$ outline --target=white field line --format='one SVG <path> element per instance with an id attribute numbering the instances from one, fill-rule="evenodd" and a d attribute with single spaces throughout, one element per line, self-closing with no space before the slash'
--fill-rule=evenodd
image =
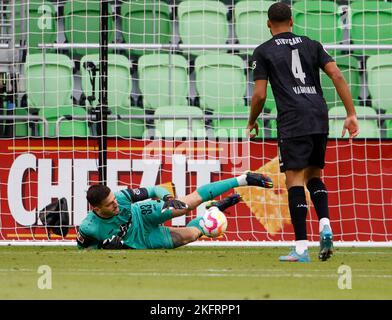
<path id="1" fill-rule="evenodd" d="M 249 278 L 287 277 L 302 278 L 338 278 L 339 274 L 319 274 L 321 273 L 314 274 L 308 273 L 309 271 L 318 272 L 323 270 L 307 270 L 302 273 L 296 272 L 287 272 L 287 270 L 279 269 L 279 271 L 271 273 L 271 269 L 256 270 L 252 270 L 252 273 L 243 273 L 244 270 L 240 273 L 233 272 L 232 270 L 219 269 L 215 270 L 214 269 L 210 270 L 191 272 L 157 272 L 153 271 L 149 272 L 123 272 L 119 270 L 116 272 L 108 272 L 101 269 L 76 269 L 68 271 L 58 270 L 54 271 L 53 274 L 66 275 L 80 275 L 87 276 L 85 275 L 98 276 L 120 276 L 139 277 L 201 277 L 224 278 L 230 277 Z M 353 277 L 358 278 L 383 278 L 392 279 L 392 274 L 356 274 L 357 270 L 353 270 Z M 0 269 L 0 274 L 12 272 L 17 272 L 36 273 L 36 269 L 26 268 L 21 268 L 19 269 L 12 268 L 8 269 Z"/>

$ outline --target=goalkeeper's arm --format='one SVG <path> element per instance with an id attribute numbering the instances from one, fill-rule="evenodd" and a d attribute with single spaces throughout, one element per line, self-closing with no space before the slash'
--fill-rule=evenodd
<path id="1" fill-rule="evenodd" d="M 138 202 L 139 201 L 143 201 L 147 199 L 154 198 L 158 198 L 164 200 L 168 196 L 170 196 L 170 192 L 166 189 L 160 186 L 153 186 L 151 187 L 145 187 L 133 189 L 129 189 L 123 190 L 122 191 L 132 203 Z"/>

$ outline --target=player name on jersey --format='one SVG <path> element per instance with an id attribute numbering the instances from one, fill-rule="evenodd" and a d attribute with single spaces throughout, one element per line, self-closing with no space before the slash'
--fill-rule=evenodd
<path id="1" fill-rule="evenodd" d="M 304 94 L 302 93 L 309 94 L 317 94 L 317 92 L 315 86 L 297 86 L 293 87 L 293 89 L 296 94 Z"/>
<path id="2" fill-rule="evenodd" d="M 286 44 L 293 45 L 300 43 L 302 43 L 302 41 L 301 37 L 295 37 L 293 38 L 287 38 L 289 39 L 281 38 L 275 39 L 275 43 L 278 45 Z"/>

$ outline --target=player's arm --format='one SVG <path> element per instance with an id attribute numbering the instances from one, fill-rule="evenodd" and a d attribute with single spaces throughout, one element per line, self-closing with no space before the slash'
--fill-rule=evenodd
<path id="1" fill-rule="evenodd" d="M 251 102 L 251 109 L 248 122 L 247 129 L 250 132 L 255 128 L 255 134 L 250 133 L 250 135 L 251 139 L 258 135 L 258 128 L 257 119 L 263 109 L 266 99 L 267 84 L 267 80 L 256 80 L 255 82 L 254 89 Z"/>
<path id="2" fill-rule="evenodd" d="M 358 123 L 355 109 L 351 94 L 348 86 L 339 68 L 337 67 L 336 62 L 332 61 L 327 63 L 324 67 L 325 72 L 331 79 L 336 89 L 338 94 L 342 101 L 346 110 L 347 116 L 344 125 L 342 133 L 342 138 L 348 129 L 350 138 L 356 137 L 359 133 L 359 127 Z"/>
<path id="3" fill-rule="evenodd" d="M 154 198 L 165 199 L 165 197 L 170 196 L 170 192 L 166 189 L 160 186 L 153 186 L 151 187 L 144 187 L 133 189 L 128 189 L 120 191 L 123 192 L 126 197 L 133 203 L 140 201 L 145 201 L 143 200 Z"/>
<path id="4" fill-rule="evenodd" d="M 79 229 L 76 235 L 76 237 L 77 245 L 78 249 L 98 249 L 100 244 L 100 241 L 89 235 L 80 228 Z"/>

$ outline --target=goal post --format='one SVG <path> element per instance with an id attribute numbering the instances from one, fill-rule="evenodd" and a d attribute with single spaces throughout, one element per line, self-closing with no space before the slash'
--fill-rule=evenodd
<path id="1" fill-rule="evenodd" d="M 216 239 L 203 238 L 191 245 L 208 246 L 288 246 L 295 239 L 289 216 L 284 176 L 280 173 L 277 155 L 276 106 L 270 85 L 264 110 L 259 119 L 260 134 L 254 141 L 246 137 L 246 127 L 253 88 L 251 53 L 256 46 L 270 37 L 266 24 L 266 9 L 273 1 L 106 1 L 84 0 L 51 2 L 46 0 L 0 1 L 0 245 L 75 245 L 76 230 L 88 211 L 86 192 L 90 185 L 103 181 L 114 191 L 142 186 L 174 184 L 176 196 L 180 197 L 207 183 L 233 177 L 249 169 L 271 175 L 275 186 L 271 190 L 252 187 L 235 188 L 244 201 L 227 211 L 228 227 L 226 234 Z M 388 40 L 392 22 L 383 18 L 392 12 L 388 2 L 374 2 L 371 19 L 379 22 L 379 27 L 359 23 L 366 13 L 353 1 L 339 1 L 337 6 L 319 1 L 305 1 L 302 5 L 285 1 L 293 6 L 294 31 L 320 38 L 326 50 L 335 58 L 349 85 L 357 108 L 362 134 L 351 142 L 339 137 L 344 119 L 342 104 L 330 80 L 321 73 L 321 83 L 329 110 L 330 132 L 323 178 L 328 188 L 331 222 L 336 246 L 392 246 L 392 78 L 392 46 Z M 38 213 L 53 200 L 67 199 L 70 216 L 66 237 L 48 233 Z M 307 194 L 309 205 L 307 228 L 310 245 L 317 245 L 319 237 L 317 216 Z M 188 216 L 174 219 L 168 226 L 184 226 L 191 219 L 204 213 L 201 205 Z M 368 28 L 368 33 L 358 32 Z"/>

